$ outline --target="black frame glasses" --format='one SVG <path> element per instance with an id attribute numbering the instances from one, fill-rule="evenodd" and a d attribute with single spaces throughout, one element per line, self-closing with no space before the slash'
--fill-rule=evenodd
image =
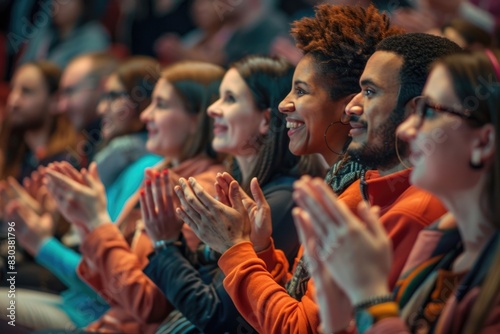
<path id="1" fill-rule="evenodd" d="M 443 113 L 451 114 L 462 118 L 466 120 L 477 120 L 477 118 L 472 114 L 470 110 L 465 109 L 459 110 L 437 104 L 433 104 L 428 97 L 422 96 L 418 96 L 414 98 L 415 107 L 414 112 L 418 119 L 418 123 L 417 128 L 421 126 L 425 119 L 429 117 L 428 113 L 428 109 Z"/>

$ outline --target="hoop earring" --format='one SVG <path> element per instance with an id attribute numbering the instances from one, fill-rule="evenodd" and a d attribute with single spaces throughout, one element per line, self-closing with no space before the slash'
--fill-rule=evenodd
<path id="1" fill-rule="evenodd" d="M 335 154 L 340 155 L 342 155 L 344 152 L 339 153 L 333 150 L 329 145 L 327 139 L 327 133 L 328 131 L 331 126 L 339 123 L 343 125 L 349 125 L 348 121 L 347 123 L 342 122 L 342 120 L 340 120 L 338 121 L 332 122 L 328 125 L 326 129 L 325 128 L 324 137 L 325 143 L 328 149 Z"/>
<path id="2" fill-rule="evenodd" d="M 397 157 L 400 162 L 406 169 L 410 169 L 411 167 L 406 164 L 401 157 L 399 152 L 398 145 L 398 137 L 396 134 L 395 139 L 395 148 Z"/>

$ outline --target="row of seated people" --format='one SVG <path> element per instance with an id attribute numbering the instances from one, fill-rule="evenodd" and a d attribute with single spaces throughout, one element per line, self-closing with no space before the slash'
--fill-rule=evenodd
<path id="1" fill-rule="evenodd" d="M 77 327 L 80 332 L 148 333 L 312 333 L 320 331 L 327 333 L 495 333 L 500 327 L 498 268 L 493 265 L 498 259 L 499 158 L 495 151 L 498 145 L 499 51 L 465 52 L 449 39 L 421 33 L 404 33 L 374 8 L 320 5 L 314 16 L 294 22 L 292 34 L 304 55 L 295 68 L 282 59 L 252 56 L 233 63 L 227 71 L 215 64 L 195 61 L 177 63 L 161 69 L 154 60 L 140 56 L 118 65 L 103 55 L 87 55 L 74 60 L 65 70 L 58 85 L 57 116 L 48 118 L 51 102 L 33 119 L 22 122 L 22 112 L 30 110 L 16 94 L 30 94 L 34 80 L 21 81 L 28 71 L 38 79 L 46 99 L 56 98 L 44 71 L 48 64 L 32 63 L 21 67 L 14 77 L 9 103 L 8 136 L 21 133 L 22 151 L 6 146 L 4 156 L 20 155 L 17 171 L 4 161 L 1 172 L 11 176 L 2 185 L 5 221 L 16 225 L 19 241 L 36 261 L 57 276 L 69 288 L 60 295 L 17 288 L 15 324 L 53 334 Z M 103 150 L 72 163 L 65 143 L 62 160 L 37 169 L 26 162 L 62 154 L 48 149 L 59 139 L 49 130 L 74 127 L 76 145 L 98 119 L 100 113 Z M 60 219 L 70 222 L 79 244 L 79 253 L 53 235 Z M 0 290 L 0 306 L 9 307 L 8 287 Z M 93 101 L 94 110 L 78 113 L 73 108 Z M 132 143 L 142 143 L 148 152 L 130 153 Z M 46 126 L 42 120 L 55 124 L 58 118 L 67 119 L 65 127 Z M 31 174 L 21 180 L 22 167 L 31 167 Z M 2 326 L 11 330 L 12 318 L 6 317 Z M 145 157 L 149 162 L 135 166 Z"/>

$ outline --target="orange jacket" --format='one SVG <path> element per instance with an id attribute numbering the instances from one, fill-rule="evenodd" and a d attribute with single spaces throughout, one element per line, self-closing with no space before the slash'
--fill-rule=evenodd
<path id="1" fill-rule="evenodd" d="M 221 256 L 218 263 L 225 275 L 224 285 L 239 311 L 258 333 L 316 333 L 320 322 L 317 307 L 314 300 L 315 292 L 313 281 L 309 279 L 305 293 L 300 301 L 292 298 L 282 285 L 291 278 L 284 255 L 278 250 L 274 250 L 273 246 L 258 254 L 254 253 L 251 243 L 245 242 L 234 246 Z M 389 281 L 390 287 L 393 287 L 399 275 L 420 230 L 431 223 L 445 213 L 445 209 L 439 201 L 429 194 L 410 185 L 409 180 L 410 169 L 382 177 L 375 171 L 368 171 L 365 176 L 367 185 L 365 191 L 371 204 L 381 206 L 381 221 L 392 240 L 394 252 L 394 260 Z M 345 201 L 353 211 L 361 199 L 359 179 L 346 189 L 339 198 Z M 274 272 L 275 281 L 269 271 Z M 281 275 L 275 272 L 281 270 Z M 299 255 L 303 254 L 301 248 Z"/>
<path id="2" fill-rule="evenodd" d="M 104 224 L 88 234 L 82 242 L 81 249 L 83 259 L 78 268 L 78 275 L 107 300 L 112 307 L 100 318 L 88 326 L 86 330 L 113 333 L 154 333 L 159 324 L 163 321 L 173 308 L 166 299 L 163 294 L 149 278 L 141 271 L 148 263 L 148 255 L 153 251 L 151 241 L 140 224 L 138 223 L 131 246 L 117 227 L 129 217 L 140 218 L 136 205 L 138 198 L 137 194 L 128 201 L 121 215 L 117 224 Z M 208 191 L 213 194 L 213 186 L 216 174 L 223 171 L 223 167 L 206 158 L 195 158 L 184 162 L 180 165 L 171 169 L 171 178 L 174 172 L 181 177 L 196 177 L 197 181 Z M 190 238 L 187 229 L 183 229 L 183 233 L 191 244 L 196 244 L 195 238 Z"/>

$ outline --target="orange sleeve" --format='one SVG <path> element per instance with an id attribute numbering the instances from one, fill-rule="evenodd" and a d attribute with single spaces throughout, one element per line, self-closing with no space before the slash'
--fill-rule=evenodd
<path id="1" fill-rule="evenodd" d="M 300 301 L 293 299 L 280 284 L 276 283 L 273 277 L 268 271 L 263 260 L 259 259 L 250 242 L 243 242 L 232 247 L 222 255 L 218 264 L 226 276 L 224 286 L 238 310 L 249 324 L 259 333 L 295 333 L 300 334 L 315 333 L 320 322 L 317 307 L 313 299 L 315 292 L 312 280 L 309 280 L 306 293 Z"/>
<path id="2" fill-rule="evenodd" d="M 148 261 L 140 261 L 137 255 L 133 253 L 123 236 L 114 224 L 109 223 L 98 227 L 87 236 L 81 246 L 83 259 L 78 268 L 78 272 L 82 279 L 88 283 L 112 305 L 118 305 L 124 308 L 139 321 L 143 323 L 161 322 L 173 308 L 168 302 L 162 293 L 150 279 L 144 274 L 142 270 Z M 146 249 L 146 245 L 137 249 Z"/>
<path id="3" fill-rule="evenodd" d="M 274 245 L 274 241 L 271 239 L 270 246 L 266 249 L 262 251 L 257 253 L 258 258 L 264 261 L 267 270 L 278 284 L 284 286 L 291 277 L 292 276 L 289 272 L 289 266 L 288 261 L 283 251 L 276 249 Z M 296 258 L 295 262 L 296 264 L 297 260 Z M 299 253 L 301 253 L 300 250 L 299 248 Z"/>

